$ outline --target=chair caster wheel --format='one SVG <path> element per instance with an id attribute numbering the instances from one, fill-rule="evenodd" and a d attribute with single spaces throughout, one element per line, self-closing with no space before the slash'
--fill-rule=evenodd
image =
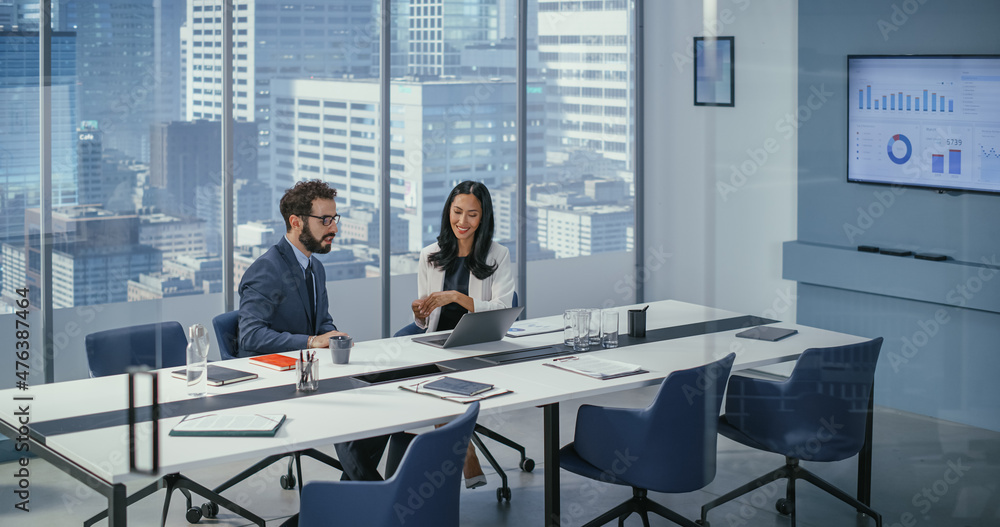
<path id="1" fill-rule="evenodd" d="M 776 501 L 775 507 L 778 513 L 782 515 L 787 516 L 793 512 L 794 508 L 794 503 L 784 498 L 781 498 Z"/>
<path id="2" fill-rule="evenodd" d="M 202 512 L 200 508 L 196 507 L 192 507 L 187 510 L 185 516 L 187 521 L 192 524 L 197 523 L 201 520 L 202 516 Z"/>
<path id="3" fill-rule="evenodd" d="M 523 471 L 528 472 L 532 472 L 535 467 L 535 462 L 530 458 L 526 458 L 520 462 L 520 467 Z"/>
<path id="4" fill-rule="evenodd" d="M 214 518 L 218 515 L 219 511 L 219 505 L 213 502 L 207 502 L 202 505 L 200 510 L 203 517 L 208 518 Z"/>
<path id="5" fill-rule="evenodd" d="M 280 485 L 283 489 L 288 490 L 294 489 L 296 484 L 296 478 L 292 475 L 288 474 L 286 475 L 282 475 L 279 480 Z"/>
<path id="6" fill-rule="evenodd" d="M 510 503 L 511 497 L 511 491 L 509 487 L 498 487 L 496 493 L 498 502 L 501 502 L 505 500 Z"/>

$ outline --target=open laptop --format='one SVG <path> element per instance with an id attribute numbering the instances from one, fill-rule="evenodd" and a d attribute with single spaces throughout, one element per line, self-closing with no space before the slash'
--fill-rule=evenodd
<path id="1" fill-rule="evenodd" d="M 450 348 L 500 340 L 505 334 L 524 308 L 523 306 L 504 309 L 465 313 L 451 332 L 420 337 L 414 337 L 412 341 L 440 348 Z"/>

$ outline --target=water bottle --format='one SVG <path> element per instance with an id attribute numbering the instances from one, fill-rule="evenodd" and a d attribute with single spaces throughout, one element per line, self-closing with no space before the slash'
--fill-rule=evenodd
<path id="1" fill-rule="evenodd" d="M 207 359 L 209 347 L 206 328 L 200 324 L 193 324 L 188 330 L 187 362 L 186 366 L 187 376 L 188 395 L 195 397 L 204 397 L 207 392 Z"/>

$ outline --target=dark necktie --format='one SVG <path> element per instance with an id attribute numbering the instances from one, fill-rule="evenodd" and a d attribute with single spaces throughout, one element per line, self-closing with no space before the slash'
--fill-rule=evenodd
<path id="1" fill-rule="evenodd" d="M 311 258 L 305 270 L 305 280 L 308 298 L 308 307 L 307 312 L 309 316 L 309 322 L 314 327 L 316 318 L 315 315 L 315 290 L 314 281 Z"/>

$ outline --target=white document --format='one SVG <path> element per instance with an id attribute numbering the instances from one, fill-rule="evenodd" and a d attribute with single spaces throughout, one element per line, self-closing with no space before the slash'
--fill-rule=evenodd
<path id="1" fill-rule="evenodd" d="M 544 362 L 543 364 L 598 379 L 608 379 L 648 372 L 638 365 L 623 362 L 583 355 L 585 356 L 575 356 L 561 357 Z"/>
<path id="2" fill-rule="evenodd" d="M 172 429 L 170 435 L 196 435 L 273 436 L 277 429 L 285 419 L 285 414 L 206 414 L 199 416 L 188 416 Z"/>
<path id="3" fill-rule="evenodd" d="M 514 322 L 509 330 L 507 331 L 506 336 L 511 337 L 520 337 L 561 331 L 564 329 L 562 319 L 547 322 L 539 320 L 523 320 Z"/>

